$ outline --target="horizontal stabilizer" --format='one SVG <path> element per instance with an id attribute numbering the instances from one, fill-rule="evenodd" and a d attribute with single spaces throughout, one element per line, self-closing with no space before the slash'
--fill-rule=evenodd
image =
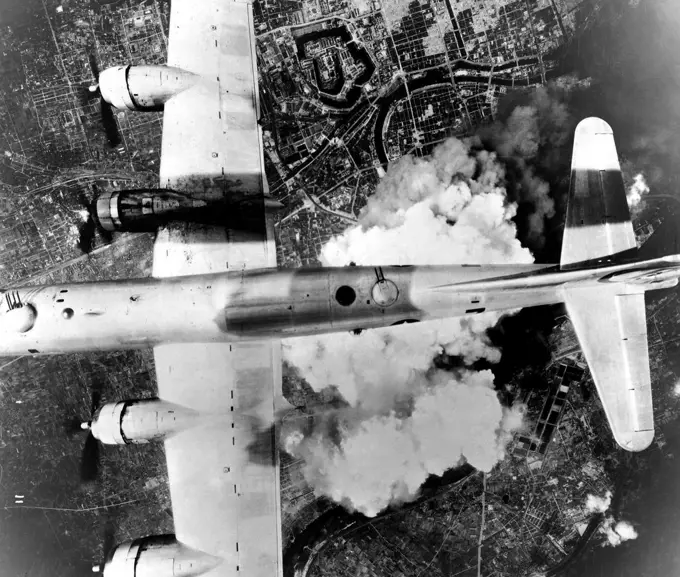
<path id="1" fill-rule="evenodd" d="M 568 204 L 560 263 L 562 269 L 573 268 L 588 261 L 598 261 L 636 248 L 636 244 L 612 130 L 606 122 L 598 118 L 591 117 L 580 121 L 575 132 Z"/>
<path id="2" fill-rule="evenodd" d="M 654 438 L 654 429 L 644 293 L 640 292 L 629 293 L 623 284 L 613 284 L 609 286 L 565 287 L 566 307 L 587 361 L 615 440 L 623 448 L 630 451 L 639 451 L 648 447 Z"/>

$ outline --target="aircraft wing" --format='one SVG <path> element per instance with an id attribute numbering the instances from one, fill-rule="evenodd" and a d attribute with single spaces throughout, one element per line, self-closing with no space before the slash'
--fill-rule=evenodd
<path id="1" fill-rule="evenodd" d="M 281 390 L 280 342 L 245 344 L 168 344 L 154 347 L 159 398 L 199 411 L 203 418 L 202 424 L 166 439 L 165 447 L 176 538 L 187 546 L 215 557 L 221 562 L 207 574 L 216 577 L 239 575 L 269 577 L 282 575 L 279 475 L 274 426 L 274 407 Z M 206 273 L 276 265 L 274 245 L 265 223 L 261 148 L 258 124 L 257 81 L 251 4 L 226 0 L 172 0 L 167 64 L 201 75 L 193 87 L 171 98 L 164 110 L 160 186 L 176 190 L 228 198 L 246 198 L 262 203 L 261 226 L 246 232 L 228 227 L 175 223 L 159 230 L 154 249 L 153 275 L 159 277 Z"/>
<path id="2" fill-rule="evenodd" d="M 255 344 L 233 346 L 220 344 L 157 345 L 155 353 L 159 397 L 201 412 L 204 423 L 165 440 L 165 449 L 176 538 L 185 545 L 220 559 L 220 564 L 208 574 L 212 577 L 230 577 L 237 575 L 260 577 L 278 577 L 282 575 L 282 543 L 281 536 L 279 470 L 273 417 L 276 399 L 275 388 L 281 380 L 280 346 Z"/>
<path id="3" fill-rule="evenodd" d="M 632 226 L 612 129 L 606 122 L 592 116 L 581 121 L 576 128 L 574 142 L 568 204 L 560 263 L 562 269 L 568 269 L 586 261 L 598 260 L 636 248 L 635 236 Z"/>
<path id="4" fill-rule="evenodd" d="M 620 446 L 629 451 L 640 451 L 649 446 L 654 436 L 654 425 L 647 336 L 644 292 L 629 292 L 625 285 L 615 284 L 604 286 L 600 284 L 596 286 L 565 286 L 565 300 L 567 309 L 588 364 L 615 439 Z"/>

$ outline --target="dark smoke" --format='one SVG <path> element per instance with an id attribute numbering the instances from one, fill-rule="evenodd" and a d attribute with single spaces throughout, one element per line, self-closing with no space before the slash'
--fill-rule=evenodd
<path id="1" fill-rule="evenodd" d="M 477 137 L 480 147 L 496 151 L 505 168 L 508 198 L 518 203 L 518 211 L 514 219 L 521 242 L 532 250 L 537 262 L 559 262 L 568 191 L 574 128 L 579 121 L 589 116 L 600 116 L 612 126 L 627 189 L 635 183 L 637 175 L 642 174 L 651 192 L 643 196 L 642 210 L 659 210 L 669 206 L 648 201 L 656 193 L 675 195 L 680 173 L 677 167 L 680 155 L 680 11 L 677 2 L 668 1 L 629 3 L 610 1 L 586 4 L 582 12 L 583 21 L 578 28 L 585 31 L 566 49 L 562 62 L 563 76 L 544 87 L 508 94 L 501 102 L 494 123 L 479 130 Z M 562 306 L 526 309 L 516 316 L 503 318 L 489 333 L 492 343 L 503 351 L 501 362 L 492 367 L 498 385 L 527 365 L 538 368 L 551 358 L 547 340 L 556 317 L 564 313 Z M 633 211 L 633 218 L 640 212 L 639 208 Z"/>
<path id="2" fill-rule="evenodd" d="M 501 101 L 495 122 L 479 131 L 480 145 L 497 151 L 506 168 L 509 198 L 520 204 L 515 220 L 519 239 L 532 250 L 537 262 L 556 262 L 559 258 L 568 186 L 574 127 L 579 121 L 589 116 L 599 116 L 612 125 L 626 185 L 632 185 L 637 174 L 642 173 L 652 193 L 676 194 L 680 173 L 677 168 L 680 155 L 680 72 L 679 59 L 680 11 L 676 2 L 668 0 L 625 3 L 616 0 L 586 2 L 578 29 L 585 29 L 565 51 L 561 66 L 563 76 L 538 89 L 510 93 Z M 546 217 L 543 231 L 539 216 L 542 211 Z M 550 209 L 548 198 L 554 203 L 554 214 Z M 541 186 L 546 184 L 549 188 L 547 195 Z"/>
<path id="3" fill-rule="evenodd" d="M 518 237 L 532 252 L 538 261 L 559 261 L 559 238 L 551 238 L 556 235 L 561 237 L 562 229 L 554 223 L 562 223 L 568 190 L 573 132 L 579 118 L 570 109 L 568 103 L 573 94 L 587 89 L 587 82 L 579 81 L 571 76 L 525 92 L 512 93 L 500 103 L 495 122 L 480 129 L 477 134 L 480 146 L 496 151 L 506 170 L 508 198 L 519 205 L 514 221 L 518 229 Z"/>

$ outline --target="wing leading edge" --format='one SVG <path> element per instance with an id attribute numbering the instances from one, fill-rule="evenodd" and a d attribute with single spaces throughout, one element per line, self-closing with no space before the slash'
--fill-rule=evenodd
<path id="1" fill-rule="evenodd" d="M 650 445 L 654 436 L 654 426 L 644 292 L 628 292 L 624 284 L 605 287 L 601 285 L 584 287 L 570 286 L 565 287 L 565 300 L 567 309 L 588 364 L 616 442 L 625 449 L 631 451 L 641 451 Z"/>
<path id="2" fill-rule="evenodd" d="M 574 268 L 587 261 L 596 261 L 637 248 L 632 226 L 612 129 L 606 122 L 598 118 L 591 117 L 581 121 L 576 128 L 573 149 L 569 196 L 560 264 L 562 269 Z"/>

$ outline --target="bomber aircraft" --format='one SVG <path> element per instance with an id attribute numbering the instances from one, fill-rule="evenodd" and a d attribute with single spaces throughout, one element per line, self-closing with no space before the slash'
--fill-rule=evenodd
<path id="1" fill-rule="evenodd" d="M 172 0 L 167 66 L 119 66 L 102 71 L 97 88 L 103 101 L 121 110 L 164 110 L 159 190 L 103 195 L 96 207 L 99 224 L 110 228 L 157 226 L 151 279 L 25 287 L 4 290 L 0 308 L 0 355 L 18 355 L 154 347 L 159 398 L 106 403 L 93 416 L 90 433 L 103 443 L 120 444 L 164 440 L 176 535 L 144 537 L 111 549 L 104 564 L 105 576 L 269 576 L 282 574 L 278 455 L 274 435 L 255 434 L 253 420 L 275 427 L 274 414 L 281 401 L 281 338 L 387 326 L 401 323 L 546 304 L 565 303 L 591 371 L 616 442 L 629 451 L 640 451 L 650 444 L 654 435 L 644 299 L 644 291 L 675 286 L 680 275 L 680 254 L 663 255 L 650 243 L 637 250 L 611 127 L 597 117 L 582 120 L 575 132 L 568 209 L 560 264 L 549 265 L 365 266 L 292 270 L 277 269 L 270 206 L 263 170 L 252 5 L 239 0 Z"/>

